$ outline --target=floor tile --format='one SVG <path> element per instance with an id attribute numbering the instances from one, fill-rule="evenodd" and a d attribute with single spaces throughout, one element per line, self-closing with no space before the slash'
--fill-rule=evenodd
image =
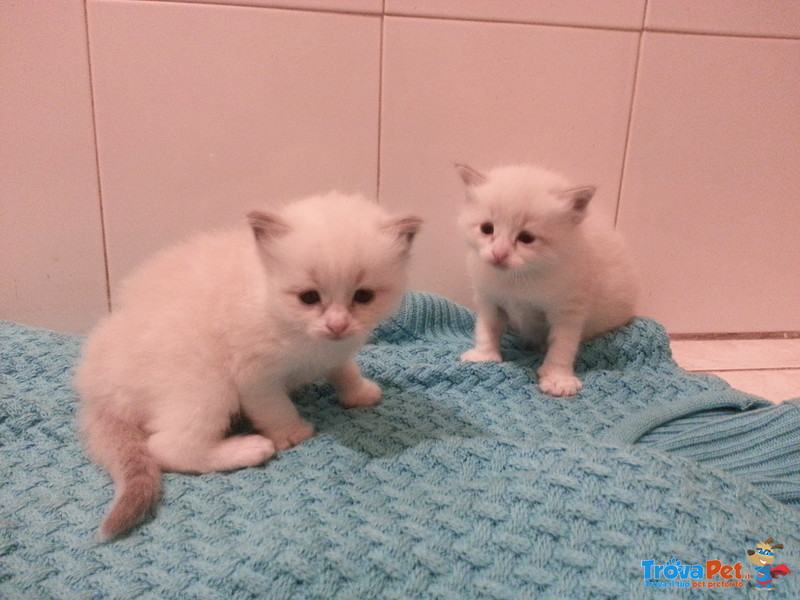
<path id="1" fill-rule="evenodd" d="M 800 369 L 787 369 L 785 370 L 732 371 L 711 372 L 727 381 L 732 387 L 767 399 L 773 402 L 780 402 L 787 400 L 800 398 Z"/>
<path id="2" fill-rule="evenodd" d="M 800 368 L 800 339 L 750 339 L 746 340 L 705 340 L 701 341 L 683 340 L 674 340 L 670 343 L 675 361 L 688 370 L 704 371 L 721 370 L 741 370 L 791 368 Z"/>

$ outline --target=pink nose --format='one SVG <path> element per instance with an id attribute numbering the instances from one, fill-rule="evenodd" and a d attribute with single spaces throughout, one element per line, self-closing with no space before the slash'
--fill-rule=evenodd
<path id="1" fill-rule="evenodd" d="M 346 330 L 347 325 L 344 323 L 329 323 L 326 325 L 328 330 L 332 333 L 339 334 Z"/>
<path id="2" fill-rule="evenodd" d="M 350 318 L 347 309 L 337 305 L 332 305 L 325 311 L 324 318 L 324 324 L 329 334 L 334 337 L 340 337 L 348 329 L 350 322 Z"/>
<path id="3" fill-rule="evenodd" d="M 496 264 L 502 264 L 506 262 L 509 256 L 509 252 L 506 250 L 501 250 L 494 248 L 492 251 L 492 262 Z"/>
<path id="4" fill-rule="evenodd" d="M 347 320 L 330 320 L 326 322 L 326 327 L 331 334 L 338 335 L 342 334 L 347 329 L 348 325 Z"/>

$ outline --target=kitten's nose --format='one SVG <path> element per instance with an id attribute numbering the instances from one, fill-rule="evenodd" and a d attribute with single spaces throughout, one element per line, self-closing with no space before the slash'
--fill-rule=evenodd
<path id="1" fill-rule="evenodd" d="M 493 248 L 491 254 L 492 258 L 492 262 L 497 265 L 502 266 L 506 263 L 510 253 L 508 249 L 502 248 Z"/>
<path id="2" fill-rule="evenodd" d="M 325 327 L 332 336 L 341 336 L 347 329 L 349 325 L 349 316 L 345 310 L 336 307 L 332 307 L 325 313 Z"/>
<path id="3" fill-rule="evenodd" d="M 326 324 L 326 329 L 333 334 L 338 335 L 344 332 L 347 328 L 348 324 L 344 321 L 327 321 Z"/>

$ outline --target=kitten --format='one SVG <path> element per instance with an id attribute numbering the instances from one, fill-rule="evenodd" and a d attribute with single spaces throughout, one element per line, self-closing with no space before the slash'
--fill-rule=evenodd
<path id="1" fill-rule="evenodd" d="M 412 240 L 422 221 L 415 217 L 391 217 L 368 199 L 331 193 L 290 204 L 275 212 L 254 211 L 248 214 L 249 227 L 205 235 L 157 254 L 125 282 L 119 308 L 98 325 L 86 343 L 75 383 L 82 400 L 80 422 L 90 455 L 109 471 L 117 487 L 116 499 L 99 532 L 103 539 L 115 538 L 141 520 L 160 495 L 161 471 L 204 473 L 260 465 L 276 452 L 296 445 L 314 435 L 313 426 L 300 417 L 287 392 L 326 376 L 332 382 L 344 407 L 374 406 L 382 397 L 378 384 L 364 378 L 352 357 L 379 321 L 394 312 L 405 289 L 406 265 Z M 233 415 L 244 413 L 256 432 L 250 435 L 226 436 Z"/>
<path id="2" fill-rule="evenodd" d="M 593 186 L 573 187 L 561 176 L 541 168 L 526 166 L 499 167 L 484 175 L 464 165 L 456 166 L 466 188 L 466 199 L 459 221 L 468 242 L 468 265 L 475 291 L 478 314 L 475 335 L 475 347 L 461 355 L 461 361 L 502 361 L 498 344 L 508 326 L 529 343 L 547 346 L 545 358 L 538 372 L 540 390 L 555 397 L 575 395 L 583 386 L 574 373 L 574 362 L 580 342 L 627 323 L 633 317 L 637 286 L 632 263 L 616 231 L 586 214 L 595 190 Z"/>

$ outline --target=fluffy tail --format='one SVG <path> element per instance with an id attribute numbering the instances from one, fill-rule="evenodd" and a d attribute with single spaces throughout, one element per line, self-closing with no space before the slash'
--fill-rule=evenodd
<path id="1" fill-rule="evenodd" d="M 144 432 L 135 425 L 107 414 L 84 415 L 83 427 L 90 452 L 95 459 L 107 468 L 116 486 L 116 494 L 111 507 L 100 527 L 99 537 L 104 540 L 111 540 L 124 533 L 143 520 L 160 496 L 161 486 L 161 470 L 148 451 Z"/>

